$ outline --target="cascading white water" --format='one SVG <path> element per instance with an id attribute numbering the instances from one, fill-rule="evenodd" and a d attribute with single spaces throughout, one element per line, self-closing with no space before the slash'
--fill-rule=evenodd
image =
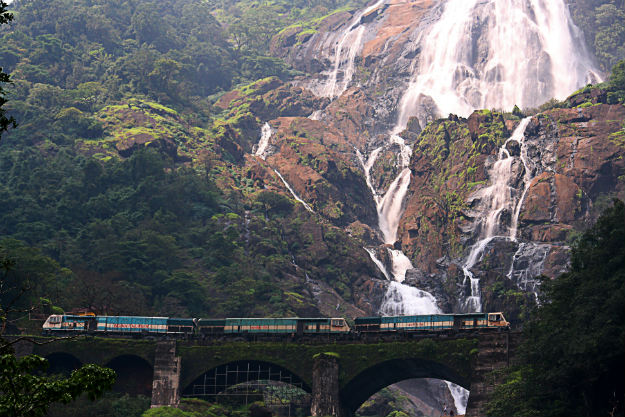
<path id="1" fill-rule="evenodd" d="M 362 47 L 362 42 L 366 27 L 361 24 L 361 18 L 382 6 L 386 0 L 378 0 L 377 2 L 361 11 L 356 14 L 349 25 L 342 34 L 338 43 L 335 49 L 333 70 L 330 74 L 325 84 L 321 90 L 321 95 L 327 97 L 333 98 L 341 95 L 347 88 L 352 79 L 354 72 L 355 59 Z M 342 82 L 338 83 L 338 75 L 342 68 L 343 75 Z"/>
<path id="2" fill-rule="evenodd" d="M 259 157 L 265 160 L 267 155 L 266 155 L 269 144 L 270 139 L 273 133 L 272 129 L 268 122 L 263 125 L 261 132 L 261 136 L 259 142 L 256 147 L 254 155 Z M 314 210 L 303 200 L 299 197 L 295 191 L 285 179 L 277 169 L 273 169 L 277 176 L 278 176 L 285 186 L 295 199 L 297 201 L 301 203 L 309 212 L 314 213 Z"/>
<path id="3" fill-rule="evenodd" d="M 320 120 L 323 113 L 323 111 L 321 110 L 314 110 L 308 117 L 308 119 L 317 121 Z"/>
<path id="4" fill-rule="evenodd" d="M 426 114 L 420 114 L 419 109 L 424 99 L 431 98 L 438 108 L 439 115 L 455 114 L 466 117 L 475 109 L 486 108 L 510 109 L 516 104 L 522 107 L 535 107 L 554 97 L 562 99 L 581 86 L 601 79 L 586 49 L 582 34 L 573 24 L 564 0 L 448 0 L 443 3 L 440 17 L 422 41 L 418 64 L 408 88 L 400 101 L 398 125 L 405 126 L 409 118 L 416 115 L 423 127 L 427 120 Z"/>
<path id="5" fill-rule="evenodd" d="M 356 153 L 364 171 L 366 182 L 372 193 L 376 205 L 378 217 L 378 225 L 383 237 L 384 243 L 391 245 L 397 240 L 397 230 L 403 209 L 403 202 L 409 186 L 411 173 L 409 166 L 412 149 L 406 145 L 403 139 L 395 134 L 391 134 L 387 144 L 374 150 L 366 161 L 360 152 L 356 149 Z M 391 315 L 430 314 L 441 312 L 436 304 L 436 300 L 431 294 L 408 285 L 403 284 L 408 270 L 413 268 L 411 261 L 401 250 L 388 248 L 392 276 L 394 281 L 389 286 L 380 310 L 380 314 Z M 371 177 L 371 170 L 380 153 L 387 147 L 397 144 L 400 148 L 399 157 L 399 165 L 401 172 L 391 184 L 384 196 L 380 196 L 374 186 Z M 373 259 L 374 250 L 367 250 Z M 374 262 L 381 262 L 375 257 Z M 385 267 L 383 269 L 388 280 Z"/>
<path id="6" fill-rule="evenodd" d="M 366 161 L 359 150 L 355 150 L 364 172 L 366 182 L 372 193 L 376 205 L 378 216 L 378 225 L 386 244 L 394 244 L 397 237 L 397 231 L 403 208 L 403 202 L 409 186 L 411 173 L 408 167 L 410 162 L 411 148 L 407 146 L 402 138 L 396 135 L 389 135 L 389 143 L 373 150 Z M 439 313 L 435 298 L 431 294 L 407 285 L 403 284 L 408 270 L 413 268 L 411 261 L 401 250 L 388 248 L 392 276 L 394 281 L 389 286 L 380 310 L 380 314 L 391 315 L 405 315 L 417 311 L 421 314 Z M 380 153 L 387 147 L 394 144 L 400 146 L 400 158 L 399 162 L 402 169 L 399 175 L 392 183 L 384 196 L 380 196 L 374 186 L 371 177 L 371 170 Z M 383 272 L 385 276 L 389 279 L 386 269 L 377 257 L 372 249 L 366 249 L 376 264 Z"/>
<path id="7" fill-rule="evenodd" d="M 374 263 L 383 274 L 387 280 L 390 280 L 390 278 L 386 269 L 386 268 L 382 262 L 377 256 L 374 249 L 364 247 L 363 249 L 365 249 Z"/>
<path id="8" fill-rule="evenodd" d="M 412 149 L 405 144 L 404 140 L 397 135 L 391 135 L 390 140 L 386 145 L 375 149 L 366 161 L 360 152 L 355 150 L 365 174 L 365 179 L 368 186 L 372 193 L 376 205 L 378 216 L 378 225 L 383 237 L 384 243 L 389 244 L 394 244 L 397 239 L 397 231 L 403 208 L 403 201 L 409 187 L 411 174 L 409 166 Z M 380 153 L 387 147 L 394 144 L 400 146 L 400 153 L 399 168 L 402 170 L 389 187 L 386 193 L 381 197 L 372 183 L 371 174 L 371 170 Z"/>
<path id="9" fill-rule="evenodd" d="M 408 257 L 400 250 L 387 248 L 388 250 L 392 268 L 392 272 L 395 282 L 403 283 L 405 279 L 407 271 L 413 268 L 412 264 Z"/>
<path id="10" fill-rule="evenodd" d="M 534 243 L 535 242 L 525 242 L 519 244 L 518 251 L 514 254 L 507 277 L 516 284 L 518 288 L 526 292 L 533 294 L 538 302 L 538 292 L 540 281 L 535 278 L 542 274 L 544 263 L 551 249 L 550 245 Z"/>
<path id="11" fill-rule="evenodd" d="M 291 193 L 295 200 L 302 204 L 309 212 L 314 213 L 314 210 L 303 200 L 299 197 L 295 191 L 290 185 L 284 178 L 281 174 L 280 172 L 275 169 L 274 170 L 274 171 L 278 176 L 281 180 L 290 193 Z"/>
<path id="12" fill-rule="evenodd" d="M 441 311 L 438 307 L 435 297 L 429 293 L 418 289 L 414 287 L 406 285 L 394 281 L 390 283 L 379 311 L 380 314 L 386 316 L 409 315 L 419 315 L 441 313 Z"/>
<path id="13" fill-rule="evenodd" d="M 385 244 L 394 244 L 397 239 L 397 231 L 401 217 L 404 198 L 409 188 L 411 176 L 411 172 L 409 168 L 404 168 L 397 177 L 391 184 L 385 195 L 378 201 L 377 207 L 379 223 L 379 227 L 383 235 Z"/>
<path id="14" fill-rule="evenodd" d="M 271 137 L 273 132 L 271 127 L 268 122 L 263 125 L 261 129 L 261 136 L 254 155 L 260 157 L 265 161 L 267 148 L 269 144 L 269 141 Z"/>
<path id="15" fill-rule="evenodd" d="M 454 400 L 454 404 L 456 409 L 457 415 L 464 415 L 466 412 L 466 406 L 468 401 L 469 395 L 469 391 L 465 389 L 458 385 L 452 383 L 448 381 L 445 381 Z"/>
<path id="16" fill-rule="evenodd" d="M 532 179 L 532 173 L 526 161 L 527 151 L 525 141 L 525 131 L 532 118 L 528 117 L 522 120 L 511 136 L 499 150 L 498 159 L 489 172 L 491 185 L 476 192 L 474 196 L 480 199 L 481 212 L 474 226 L 478 239 L 472 247 L 462 268 L 465 276 L 465 285 L 469 279 L 471 294 L 465 301 L 465 310 L 477 312 L 481 311 L 481 301 L 479 279 L 475 278 L 471 270 L 481 258 L 485 249 L 491 241 L 497 238 L 516 240 L 516 233 L 521 206 Z M 521 196 L 513 187 L 514 179 L 513 164 L 515 157 L 511 155 L 507 148 L 511 142 L 515 142 L 525 149 L 525 158 L 521 153 L 521 158 L 524 168 L 523 179 L 525 186 Z M 501 214 L 508 211 L 513 216 L 510 227 L 501 224 Z"/>

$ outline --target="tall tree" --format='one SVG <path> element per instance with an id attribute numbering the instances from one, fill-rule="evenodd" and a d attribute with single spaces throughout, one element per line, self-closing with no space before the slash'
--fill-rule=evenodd
<path id="1" fill-rule="evenodd" d="M 3 67 L 0 67 L 0 137 L 3 132 L 7 131 L 9 127 L 16 127 L 16 121 L 12 116 L 7 118 L 6 110 L 2 108 L 7 101 L 5 97 L 4 85 L 10 82 L 10 76 L 3 71 Z M 0 0 L 0 25 L 8 23 L 13 20 L 13 14 L 7 11 L 8 5 L 2 0 Z"/>

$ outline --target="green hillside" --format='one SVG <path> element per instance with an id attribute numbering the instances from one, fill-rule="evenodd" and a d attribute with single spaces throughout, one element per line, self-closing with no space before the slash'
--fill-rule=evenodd
<path id="1" fill-rule="evenodd" d="M 285 26 L 322 17 L 345 5 L 335 1 L 219 2 L 192 0 L 140 1 L 118 0 L 32 0 L 12 3 L 14 22 L 1 31 L 0 61 L 15 83 L 8 86 L 6 110 L 18 120 L 19 127 L 4 135 L 0 144 L 0 254 L 17 262 L 10 274 L 15 279 L 37 283 L 29 302 L 71 310 L 87 309 L 102 313 L 226 316 L 319 314 L 310 294 L 304 287 L 302 274 L 329 284 L 347 300 L 352 299 L 351 284 L 370 267 L 344 232 L 320 221 L 284 195 L 253 187 L 242 168 L 242 146 L 257 139 L 257 120 L 246 111 L 249 99 L 225 109 L 213 105 L 224 92 L 234 88 L 243 97 L 266 92 L 256 80 L 270 79 L 272 88 L 295 74 L 281 60 L 268 56 L 268 40 Z"/>

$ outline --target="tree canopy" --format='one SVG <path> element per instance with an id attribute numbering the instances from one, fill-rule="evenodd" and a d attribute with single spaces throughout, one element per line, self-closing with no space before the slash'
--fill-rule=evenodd
<path id="1" fill-rule="evenodd" d="M 100 367 L 96 365 L 86 365 L 79 369 L 72 372 L 68 378 L 59 378 L 43 375 L 37 372 L 46 371 L 49 362 L 40 356 L 32 355 L 19 359 L 12 354 L 5 354 L 0 356 L 0 408 L 0 417 L 37 417 L 44 416 L 51 404 L 57 402 L 66 404 L 85 394 L 92 400 L 99 398 L 112 387 L 115 380 L 115 372 L 110 369 Z"/>
<path id="2" fill-rule="evenodd" d="M 7 101 L 3 85 L 10 82 L 10 75 L 4 72 L 2 67 L 0 67 L 0 135 L 11 126 L 16 127 L 16 122 L 14 118 L 6 115 L 6 109 L 3 108 Z M 7 5 L 4 1 L 0 0 L 0 25 L 8 23 L 13 20 L 13 14 L 7 11 Z"/>
<path id="3" fill-rule="evenodd" d="M 623 415 L 624 411 L 625 325 L 625 204 L 617 199 L 611 208 L 607 209 L 594 226 L 585 233 L 573 248 L 571 271 L 553 280 L 545 280 L 541 287 L 541 304 L 532 320 L 525 327 L 519 365 L 509 369 L 504 383 L 498 386 L 490 404 L 489 416 L 606 416 Z"/>

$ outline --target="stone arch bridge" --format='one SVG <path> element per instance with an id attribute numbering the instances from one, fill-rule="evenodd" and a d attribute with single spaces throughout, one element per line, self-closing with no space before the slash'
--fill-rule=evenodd
<path id="1" fill-rule="evenodd" d="M 23 347 L 21 353 L 34 353 L 48 358 L 54 371 L 65 371 L 77 368 L 82 364 L 93 363 L 110 367 L 119 374 L 115 390 L 136 394 L 152 395 L 152 406 L 168 405 L 177 406 L 181 395 L 192 393 L 192 386 L 202 378 L 212 378 L 222 388 L 256 379 L 290 381 L 311 394 L 311 416 L 350 416 L 372 395 L 388 385 L 410 378 L 430 378 L 448 380 L 471 391 L 466 416 L 484 416 L 484 407 L 495 381 L 492 371 L 507 365 L 519 339 L 518 333 L 494 333 L 443 335 L 416 338 L 412 335 L 392 341 L 344 341 L 320 340 L 306 343 L 289 340 L 269 342 L 234 341 L 205 343 L 191 341 L 126 339 L 97 337 L 84 337 L 57 341 L 53 343 Z M 238 369 L 236 374 L 218 370 Z"/>

